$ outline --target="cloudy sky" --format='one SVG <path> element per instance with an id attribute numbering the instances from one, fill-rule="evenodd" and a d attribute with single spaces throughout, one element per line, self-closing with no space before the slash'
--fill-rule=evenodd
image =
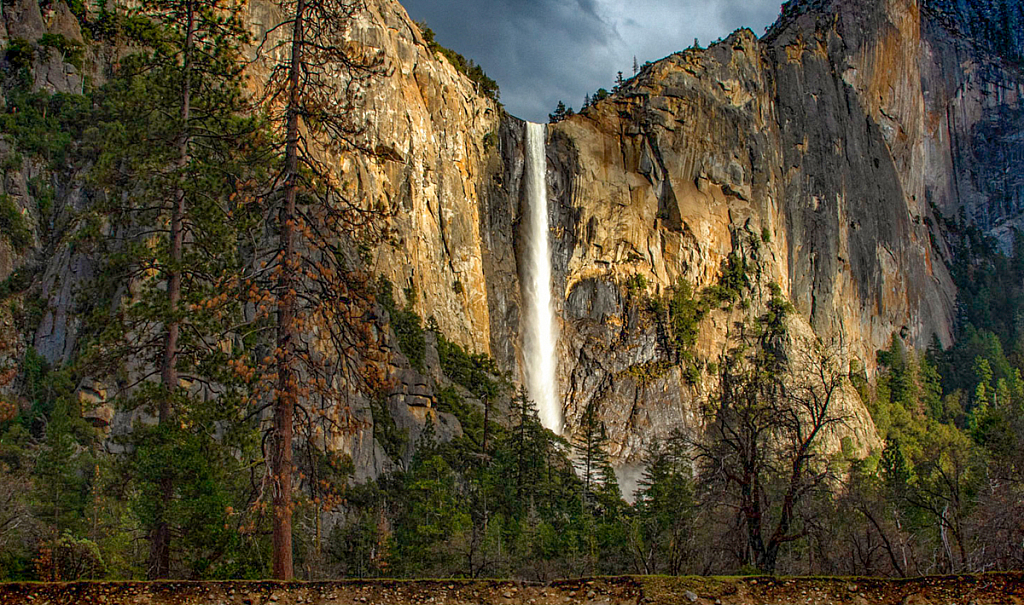
<path id="1" fill-rule="evenodd" d="M 611 89 L 617 70 L 631 76 L 634 55 L 641 64 L 659 59 L 690 46 L 697 37 L 703 46 L 741 27 L 748 27 L 760 36 L 778 14 L 781 0 L 400 0 L 414 20 L 426 22 L 435 31 L 438 42 L 476 61 L 501 86 L 501 100 L 513 115 L 542 122 L 560 99 L 578 110 L 585 95 L 602 87 Z"/>

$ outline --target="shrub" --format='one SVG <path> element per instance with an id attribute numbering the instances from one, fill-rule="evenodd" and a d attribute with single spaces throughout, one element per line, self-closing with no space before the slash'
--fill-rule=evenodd
<path id="1" fill-rule="evenodd" d="M 483 354 L 471 354 L 456 343 L 450 341 L 442 334 L 435 330 L 437 341 L 437 346 L 441 367 L 444 373 L 449 379 L 465 388 L 479 398 L 493 400 L 502 392 L 506 385 L 502 381 L 491 378 L 499 374 L 496 362 L 488 356 Z"/>
<path id="2" fill-rule="evenodd" d="M 38 578 L 48 581 L 74 581 L 99 578 L 103 576 L 105 567 L 99 548 L 95 542 L 84 538 L 78 539 L 66 530 L 60 537 L 42 544 L 34 562 Z"/>
<path id="3" fill-rule="evenodd" d="M 32 242 L 32 232 L 27 220 L 12 199 L 6 195 L 0 195 L 0 231 L 14 249 L 20 251 L 28 247 Z"/>
<path id="4" fill-rule="evenodd" d="M 643 274 L 635 274 L 626 279 L 626 284 L 627 294 L 630 299 L 634 298 L 645 293 L 648 287 L 648 280 Z"/>
<path id="5" fill-rule="evenodd" d="M 684 358 L 690 358 L 698 336 L 700 323 L 707 314 L 707 308 L 702 301 L 697 299 L 694 295 L 692 285 L 686 280 L 681 278 L 672 292 L 668 306 L 671 329 L 671 344 L 677 355 Z"/>
<path id="6" fill-rule="evenodd" d="M 29 193 L 35 200 L 41 221 L 45 222 L 50 216 L 53 207 L 55 196 L 54 188 L 50 185 L 41 177 L 36 176 L 29 180 Z"/>
<path id="7" fill-rule="evenodd" d="M 10 40 L 4 54 L 4 58 L 10 71 L 15 72 L 31 69 L 34 60 L 35 50 L 33 45 L 26 40 L 19 38 Z"/>
<path id="8" fill-rule="evenodd" d="M 42 36 L 39 41 L 40 46 L 56 49 L 61 55 L 64 62 L 72 65 L 81 72 L 84 60 L 84 45 L 78 41 L 71 40 L 60 34 L 47 33 Z"/>
<path id="9" fill-rule="evenodd" d="M 3 300 L 11 296 L 26 291 L 31 284 L 33 276 L 33 271 L 21 268 L 15 270 L 4 280 L 0 284 L 0 300 Z"/>

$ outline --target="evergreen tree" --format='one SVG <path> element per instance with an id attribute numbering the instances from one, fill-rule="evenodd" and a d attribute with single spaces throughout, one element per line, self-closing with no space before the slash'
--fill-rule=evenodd
<path id="1" fill-rule="evenodd" d="M 549 123 L 554 124 L 564 120 L 568 115 L 566 107 L 564 103 L 560 100 L 557 105 L 553 113 L 549 114 Z"/>
<path id="2" fill-rule="evenodd" d="M 123 407 L 148 407 L 156 414 L 157 428 L 136 427 L 126 443 L 132 456 L 149 457 L 145 468 L 129 464 L 141 498 L 137 509 L 150 536 L 149 578 L 169 578 L 174 557 L 172 538 L 194 524 L 171 513 L 188 493 L 197 476 L 180 473 L 177 467 L 195 439 L 212 444 L 231 431 L 221 431 L 215 423 L 237 419 L 244 385 L 228 368 L 225 344 L 243 317 L 234 293 L 242 267 L 238 246 L 246 220 L 239 207 L 241 183 L 251 175 L 254 121 L 238 117 L 243 110 L 240 46 L 246 42 L 245 28 L 237 15 L 238 6 L 230 1 L 152 0 L 141 3 L 129 18 L 149 26 L 132 29 L 146 50 L 124 58 L 114 79 L 93 95 L 99 99 L 95 132 L 98 157 L 94 158 L 88 178 L 104 194 L 92 218 L 111 227 L 98 232 L 86 220 L 78 235 L 83 249 L 105 254 L 104 279 L 98 280 L 94 307 L 83 337 L 85 352 L 77 365 L 82 373 L 120 384 L 117 395 Z"/>
<path id="3" fill-rule="evenodd" d="M 518 395 L 512 402 L 511 412 L 514 425 L 510 428 L 508 449 L 512 462 L 513 482 L 515 489 L 515 501 L 517 505 L 513 512 L 517 515 L 522 513 L 525 507 L 536 493 L 536 488 L 540 482 L 542 473 L 546 465 L 546 436 L 535 405 L 528 397 L 524 386 L 520 388 Z"/>
<path id="4" fill-rule="evenodd" d="M 597 406 L 590 402 L 582 415 L 573 439 L 573 448 L 582 483 L 582 499 L 584 506 L 598 506 L 601 495 L 618 496 L 617 482 L 611 465 L 608 451 L 609 441 L 604 423 L 598 415 Z"/>
<path id="5" fill-rule="evenodd" d="M 345 254 L 381 235 L 389 209 L 364 205 L 347 197 L 330 160 L 348 151 L 373 155 L 356 110 L 363 90 L 384 73 L 382 52 L 362 52 L 337 41 L 345 39 L 365 4 L 360 0 L 281 0 L 280 6 L 286 18 L 261 45 L 261 57 L 270 63 L 270 80 L 262 101 L 281 144 L 277 151 L 281 167 L 266 198 L 273 219 L 269 226 L 275 245 L 261 255 L 252 290 L 260 317 L 273 318 L 276 334 L 274 345 L 256 372 L 265 378 L 263 388 L 273 414 L 269 479 L 273 502 L 274 577 L 285 580 L 293 578 L 292 532 L 295 416 L 298 407 L 306 437 L 321 444 L 326 437 L 352 430 L 352 420 L 346 409 L 334 403 L 345 398 L 338 392 L 339 385 L 364 386 L 371 392 L 381 387 L 383 378 L 374 356 L 379 349 L 372 328 L 372 293 L 367 278 Z M 306 337 L 315 326 L 318 335 L 314 341 Z"/>
<path id="6" fill-rule="evenodd" d="M 246 29 L 236 15 L 237 7 L 234 0 L 205 2 L 194 0 L 145 0 L 141 7 L 142 14 L 158 22 L 170 37 L 170 44 L 157 46 L 149 61 L 166 72 L 170 87 L 180 89 L 172 106 L 177 110 L 178 124 L 167 133 L 177 156 L 171 187 L 168 240 L 169 244 L 164 267 L 166 295 L 164 347 L 160 361 L 160 373 L 164 391 L 158 407 L 159 424 L 170 423 L 175 395 L 179 388 L 179 342 L 182 325 L 183 275 L 195 280 L 198 276 L 184 265 L 186 232 L 197 228 L 196 216 L 202 214 L 201 202 L 194 202 L 199 193 L 194 187 L 197 159 L 193 153 L 196 126 L 193 122 L 192 108 L 195 96 L 204 95 L 199 111 L 209 110 L 211 100 L 222 122 L 240 108 L 238 94 L 240 67 L 239 47 L 246 42 Z M 150 575 L 154 578 L 167 578 L 170 571 L 170 525 L 160 503 L 158 507 L 151 543 Z M 161 493 L 156 502 L 171 502 L 175 486 L 167 470 L 160 473 Z"/>
<path id="7" fill-rule="evenodd" d="M 682 433 L 676 432 L 664 443 L 653 442 L 646 452 L 644 461 L 645 469 L 636 494 L 636 524 L 630 534 L 631 549 L 637 562 L 636 568 L 638 572 L 646 574 L 666 573 L 672 575 L 682 574 L 694 553 L 695 515 L 696 501 L 691 465 L 687 448 L 687 439 Z"/>

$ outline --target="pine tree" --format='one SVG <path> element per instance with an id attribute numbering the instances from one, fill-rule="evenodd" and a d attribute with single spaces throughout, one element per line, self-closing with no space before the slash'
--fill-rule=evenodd
<path id="1" fill-rule="evenodd" d="M 554 124 L 559 122 L 563 120 L 567 117 L 567 110 L 565 105 L 560 99 L 553 113 L 549 114 L 549 123 Z"/>
<path id="2" fill-rule="evenodd" d="M 638 61 L 636 56 L 634 54 L 633 61 L 633 75 L 635 76 L 638 74 L 639 70 L 639 66 Z"/>
<path id="3" fill-rule="evenodd" d="M 687 451 L 685 435 L 676 431 L 665 443 L 652 443 L 645 455 L 645 469 L 637 490 L 635 506 L 640 533 L 631 540 L 635 558 L 641 563 L 637 566 L 646 574 L 667 573 L 675 576 L 683 573 L 685 565 L 692 554 L 691 538 L 695 531 L 694 512 L 696 508 L 695 492 L 691 466 Z"/>
<path id="4" fill-rule="evenodd" d="M 618 488 L 614 472 L 611 466 L 608 451 L 609 441 L 604 423 L 600 419 L 596 405 L 591 402 L 585 410 L 572 442 L 574 454 L 582 483 L 582 500 L 584 506 L 595 506 L 600 495 L 612 495 L 617 494 Z"/>
<path id="5" fill-rule="evenodd" d="M 372 154 L 357 107 L 363 91 L 375 78 L 385 75 L 382 52 L 355 51 L 343 42 L 364 5 L 361 0 L 284 0 L 279 4 L 287 19 L 270 33 L 285 30 L 284 38 L 263 40 L 260 55 L 270 62 L 271 78 L 261 101 L 281 142 L 278 152 L 282 165 L 266 198 L 274 219 L 269 226 L 275 245 L 263 256 L 253 280 L 253 297 L 262 318 L 275 313 L 276 338 L 272 351 L 262 361 L 258 373 L 265 378 L 264 392 L 273 413 L 269 478 L 273 502 L 273 545 L 274 577 L 287 580 L 293 577 L 292 530 L 295 414 L 298 408 L 309 440 L 321 443 L 332 435 L 353 429 L 350 413 L 336 402 L 345 400 L 338 390 L 369 383 L 374 390 L 383 382 L 372 354 L 378 348 L 372 329 L 372 294 L 366 275 L 355 269 L 346 252 L 381 235 L 388 210 L 347 198 L 330 160 L 345 152 Z M 314 340 L 305 336 L 314 328 L 319 336 Z"/>
<path id="6" fill-rule="evenodd" d="M 520 387 L 519 393 L 512 403 L 511 413 L 513 420 L 509 447 L 514 463 L 514 483 L 517 502 L 523 505 L 529 500 L 529 496 L 535 489 L 541 478 L 541 472 L 545 464 L 546 439 L 543 427 L 535 404 L 528 398 L 525 387 Z"/>
<path id="7" fill-rule="evenodd" d="M 237 249 L 240 221 L 229 217 L 248 167 L 253 123 L 238 116 L 243 109 L 240 48 L 248 40 L 234 1 L 148 0 L 135 8 L 132 18 L 153 26 L 131 30 L 146 37 L 138 41 L 146 50 L 124 58 L 114 79 L 96 95 L 102 102 L 96 131 L 101 141 L 89 175 L 94 186 L 106 194 L 96 206 L 97 218 L 111 226 L 105 233 L 83 228 L 83 245 L 94 245 L 108 260 L 98 294 L 110 297 L 108 304 L 97 304 L 80 368 L 100 379 L 116 379 L 125 384 L 119 395 L 128 407 L 153 406 L 159 423 L 155 430 L 140 429 L 131 436 L 134 452 L 152 449 L 157 463 L 133 480 L 159 485 L 157 490 L 139 489 L 150 502 L 144 523 L 150 534 L 149 578 L 167 578 L 171 573 L 173 524 L 170 511 L 181 496 L 175 467 L 176 435 L 189 425 L 189 419 L 213 397 L 220 400 L 221 411 L 229 417 L 233 377 L 224 372 L 227 359 L 222 346 L 227 331 L 241 319 L 240 306 L 228 295 L 241 269 Z M 119 309 L 114 316 L 100 314 L 111 307 Z M 212 427 L 205 438 L 213 439 Z"/>
<path id="8" fill-rule="evenodd" d="M 154 63 L 168 70 L 180 89 L 176 105 L 179 121 L 175 135 L 177 182 L 174 188 L 170 214 L 169 251 L 166 268 L 167 318 L 160 372 L 165 394 L 159 405 L 160 424 L 171 422 L 174 394 L 179 388 L 179 341 L 182 325 L 183 263 L 186 232 L 196 224 L 190 211 L 191 202 L 198 192 L 189 190 L 188 180 L 197 176 L 189 173 L 195 159 L 192 148 L 196 145 L 192 112 L 193 97 L 196 93 L 209 95 L 236 94 L 232 89 L 239 84 L 239 47 L 246 42 L 246 31 L 236 13 L 238 7 L 233 0 L 205 2 L 194 0 L 146 0 L 141 7 L 143 13 L 163 25 L 176 43 L 159 49 L 153 55 Z M 170 571 L 169 522 L 160 511 L 151 541 L 150 577 L 167 578 Z M 174 487 L 168 475 L 161 478 L 161 494 L 165 501 L 172 500 Z M 229 112 L 237 108 L 236 99 L 217 109 Z"/>

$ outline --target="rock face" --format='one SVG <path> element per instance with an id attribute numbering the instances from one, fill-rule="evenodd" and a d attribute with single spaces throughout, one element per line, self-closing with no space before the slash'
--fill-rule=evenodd
<path id="1" fill-rule="evenodd" d="M 366 203 L 395 208 L 395 240 L 370 254 L 369 269 L 394 281 L 399 305 L 405 305 L 402 289 L 411 285 L 418 293 L 417 311 L 425 318 L 434 317 L 448 337 L 473 351 L 490 352 L 491 319 L 483 262 L 486 247 L 480 221 L 480 192 L 485 190 L 498 159 L 493 151 L 501 113 L 495 103 L 477 94 L 473 84 L 432 51 L 400 5 L 390 0 L 370 0 L 349 31 L 350 39 L 366 48 L 383 51 L 387 76 L 377 79 L 362 97 L 361 117 L 369 146 L 377 152 L 374 158 L 352 153 L 335 159 L 346 190 Z M 371 478 L 410 459 L 417 440 L 428 423 L 433 423 L 436 438 L 446 440 L 462 435 L 457 418 L 434 409 L 434 387 L 451 386 L 437 364 L 435 344 L 428 345 L 426 376 L 413 369 L 398 347 L 396 339 L 383 320 L 381 342 L 392 354 L 389 377 L 392 388 L 375 412 L 368 394 L 356 393 L 349 402 L 356 432 L 337 437 L 331 445 L 353 457 L 356 481 Z M 0 236 L 0 283 L 18 268 L 31 267 L 37 280 L 27 296 L 41 300 L 39 324 L 0 351 L 0 372 L 20 359 L 29 342 L 51 363 L 67 363 L 78 353 L 79 310 L 81 295 L 103 261 L 77 252 L 69 236 L 75 228 L 60 224 L 45 247 L 40 236 L 29 249 L 16 251 Z M 63 1 L 16 0 L 0 8 L 0 50 L 15 38 L 34 44 L 46 33 L 81 42 L 79 23 Z M 154 422 L 141 411 L 113 413 L 106 398 L 115 391 L 87 381 L 77 393 L 88 421 L 113 433 L 129 431 L 135 422 Z M 37 44 L 33 89 L 59 93 L 80 93 L 82 81 L 76 69 L 52 49 Z M 30 178 L 49 174 L 27 160 L 21 170 L 8 172 L 0 186 L 0 194 L 9 195 L 38 234 L 42 231 L 28 184 Z M 283 19 L 278 8 L 270 1 L 247 3 L 247 17 L 258 41 Z M 57 182 L 57 216 L 64 218 L 90 203 L 78 182 Z M 386 451 L 375 427 L 383 413 L 406 437 L 403 451 Z M 109 49 L 87 48 L 86 55 L 96 72 L 88 75 L 101 83 Z M 14 155 L 7 142 L 0 137 L 0 160 Z M 255 63 L 255 76 L 265 75 L 265 64 Z"/>
<path id="2" fill-rule="evenodd" d="M 861 2 L 793 2 L 763 40 L 743 30 L 706 50 L 690 49 L 648 66 L 616 95 L 551 129 L 548 152 L 556 289 L 562 303 L 561 386 L 569 426 L 591 403 L 600 409 L 620 461 L 635 459 L 649 440 L 677 427 L 699 425 L 698 404 L 707 394 L 707 373 L 694 382 L 667 356 L 662 335 L 623 286 L 631 276 L 642 275 L 652 295 L 665 291 L 683 277 L 699 288 L 714 284 L 730 252 L 752 261 L 759 284 L 777 283 L 798 310 L 793 332 L 822 337 L 873 372 L 875 352 L 897 334 L 912 346 L 926 346 L 934 336 L 947 345 L 952 339 L 955 290 L 946 267 L 949 255 L 936 216 L 964 217 L 1006 241 L 1021 219 L 1019 175 L 1012 167 L 1022 152 L 1020 45 L 1015 37 L 998 49 L 966 35 L 983 36 L 971 19 L 978 7 L 911 0 L 865 0 Z M 714 362 L 724 349 L 729 329 L 735 320 L 761 312 L 756 299 L 750 311 L 716 310 L 701 325 L 697 359 Z M 847 401 L 855 446 L 872 446 L 877 440 L 869 418 L 857 401 Z M 521 163 L 518 131 L 502 137 L 506 182 Z"/>
<path id="3" fill-rule="evenodd" d="M 952 339 L 955 290 L 945 265 L 950 256 L 936 216 L 962 216 L 1007 241 L 1021 221 L 1023 178 L 1015 168 L 1024 154 L 1023 8 L 1003 0 L 793 0 L 763 39 L 744 29 L 709 48 L 683 51 L 647 66 L 614 96 L 549 129 L 547 154 L 556 302 L 562 318 L 559 369 L 560 387 L 570 428 L 588 405 L 598 406 L 620 463 L 634 462 L 649 442 L 679 427 L 700 428 L 699 406 L 713 386 L 713 365 L 723 353 L 735 323 L 763 312 L 772 283 L 796 306 L 791 330 L 799 339 L 821 338 L 873 372 L 875 353 L 896 334 L 915 347 Z M 394 240 L 364 255 L 372 272 L 385 275 L 396 285 L 397 305 L 405 305 L 403 288 L 416 290 L 415 309 L 469 351 L 488 353 L 517 380 L 521 366 L 520 223 L 524 209 L 525 125 L 476 92 L 473 84 L 431 49 L 396 0 L 370 0 L 350 31 L 352 42 L 384 54 L 389 73 L 364 90 L 361 112 L 373 158 L 353 152 L 332 160 L 352 197 L 394 210 Z M 362 430 L 333 445 L 353 456 L 359 478 L 370 478 L 411 455 L 411 447 L 429 419 L 442 439 L 460 435 L 458 421 L 435 410 L 435 388 L 449 386 L 429 342 L 424 372 L 412 369 L 389 334 L 394 389 L 385 402 L 394 423 L 411 437 L 404 452 L 385 452 L 368 397 L 356 397 L 352 408 Z M 75 294 L 95 264 L 67 247 L 15 253 L 0 240 L 0 279 L 29 262 L 39 265 L 40 295 L 47 300 L 34 345 L 51 361 L 69 360 L 76 352 Z M 692 367 L 679 364 L 668 349 L 664 329 L 646 301 L 663 296 L 683 278 L 698 289 L 717 284 L 729 255 L 748 260 L 749 303 L 716 308 L 701 322 Z M 35 40 L 48 31 L 73 38 L 81 34 L 61 1 L 42 14 L 37 0 L 4 4 L 0 44 L 16 37 Z M 50 54 L 36 66 L 36 87 L 73 93 L 82 81 L 76 70 Z M 851 419 L 849 435 L 862 451 L 878 443 L 871 420 L 854 393 L 841 403 Z M 254 0 L 246 5 L 257 40 L 282 19 L 273 2 Z M 6 177 L 2 189 L 30 214 L 26 167 Z M 97 405 L 95 424 L 126 428 L 129 418 L 108 418 L 98 387 L 82 395 Z M 58 204 L 74 208 L 88 199 L 73 182 L 58 185 Z"/>

